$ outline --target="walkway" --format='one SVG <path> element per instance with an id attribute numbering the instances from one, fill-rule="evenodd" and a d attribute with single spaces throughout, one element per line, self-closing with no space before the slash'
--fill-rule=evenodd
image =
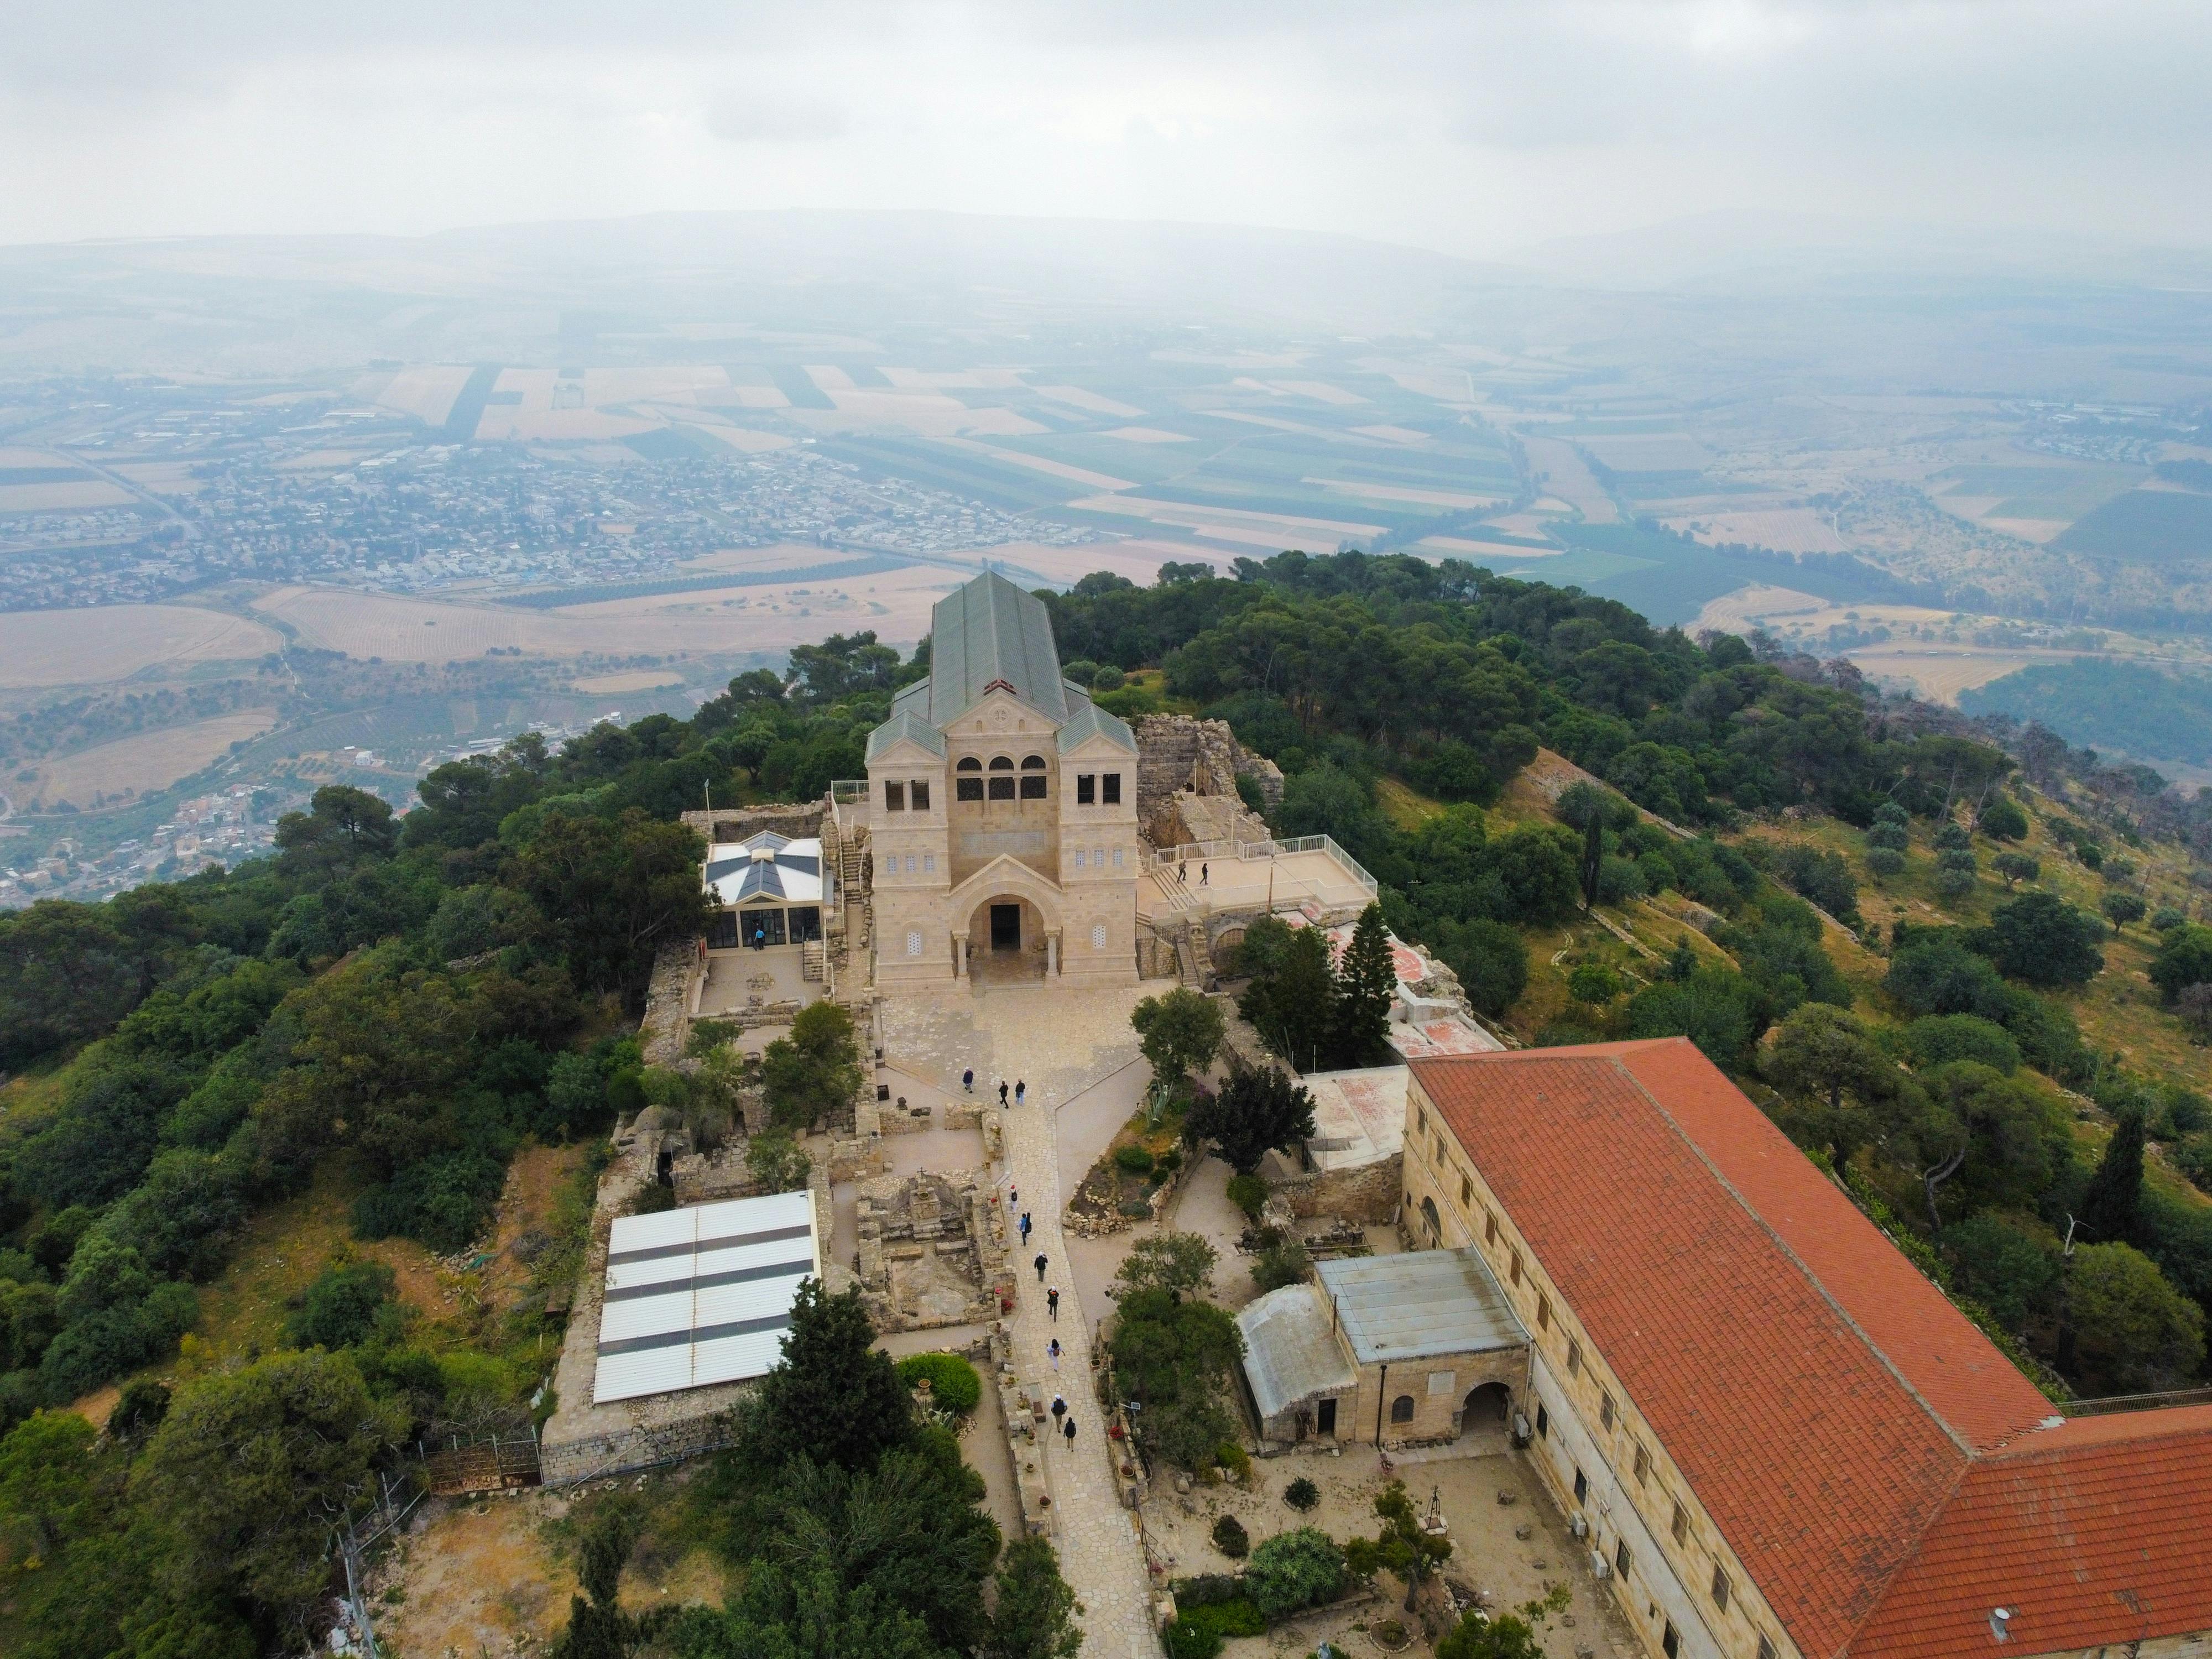
<path id="1" fill-rule="evenodd" d="M 1024 1383 L 1042 1384 L 1053 1376 L 1045 1346 L 1055 1335 L 1062 1344 L 1059 1389 L 1067 1400 L 1079 1430 L 1076 1443 L 1039 1447 L 1052 1494 L 1061 1570 L 1080 1606 L 1086 1659 L 1158 1659 L 1162 1650 L 1152 1627 L 1150 1583 L 1132 1511 L 1124 1509 L 1091 1379 L 1091 1329 L 1075 1292 L 1060 1224 L 1065 1196 L 1057 1151 L 1059 1106 L 1122 1070 L 1136 1054 L 1127 1016 L 1143 991 L 1154 987 L 1077 991 L 1024 988 L 903 996 L 884 1004 L 885 1059 L 907 1072 L 956 1085 L 963 1066 L 975 1066 L 979 1094 L 1001 1077 L 1028 1083 L 1026 1103 L 1002 1114 L 1008 1158 L 1001 1188 L 1011 1185 L 1035 1224 L 1028 1248 L 1018 1251 L 1020 1293 L 1012 1321 L 1015 1373 Z M 1047 1279 L 1062 1291 L 1060 1318 L 1051 1322 L 1030 1259 L 1041 1252 L 1048 1258 Z"/>
<path id="2" fill-rule="evenodd" d="M 1180 882 L 1174 866 L 1147 870 L 1137 882 L 1137 911 L 1140 921 L 1148 922 L 1179 913 L 1273 909 L 1289 912 L 1309 902 L 1324 911 L 1363 907 L 1373 896 L 1352 870 L 1325 851 L 1304 851 L 1267 858 L 1194 858 L 1185 860 Z"/>

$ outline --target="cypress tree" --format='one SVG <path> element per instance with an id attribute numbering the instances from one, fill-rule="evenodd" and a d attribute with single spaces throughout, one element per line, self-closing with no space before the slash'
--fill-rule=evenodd
<path id="1" fill-rule="evenodd" d="M 2146 1131 L 2143 1115 L 2139 1111 L 2124 1112 L 2084 1194 L 2079 1222 L 2094 1243 L 2127 1243 L 2135 1237 L 2142 1183 Z"/>
<path id="2" fill-rule="evenodd" d="M 1387 1048 L 1386 1031 L 1396 982 L 1390 946 L 1378 904 L 1370 902 L 1358 919 L 1337 976 L 1333 1063 L 1342 1067 L 1369 1064 Z"/>

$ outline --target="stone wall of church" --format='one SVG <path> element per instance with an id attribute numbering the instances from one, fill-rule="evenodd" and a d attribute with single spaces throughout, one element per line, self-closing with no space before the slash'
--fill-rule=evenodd
<path id="1" fill-rule="evenodd" d="M 1175 714 L 1141 715 L 1133 725 L 1139 747 L 1137 805 L 1139 824 L 1155 845 L 1173 845 L 1177 836 L 1174 798 L 1179 790 L 1201 796 L 1236 796 L 1236 778 L 1241 775 L 1254 777 L 1268 807 L 1280 803 L 1283 776 L 1273 763 L 1242 749 L 1226 722 Z"/>

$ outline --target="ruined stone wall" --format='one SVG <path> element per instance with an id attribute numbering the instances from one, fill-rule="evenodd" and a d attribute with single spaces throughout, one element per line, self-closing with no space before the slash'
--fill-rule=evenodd
<path id="1" fill-rule="evenodd" d="M 773 803 L 714 809 L 711 813 L 701 809 L 682 812 L 681 821 L 713 843 L 733 843 L 767 830 L 793 840 L 819 836 L 828 808 L 826 799 L 808 803 Z"/>
<path id="2" fill-rule="evenodd" d="M 1403 1154 L 1399 1152 L 1353 1169 L 1307 1173 L 1274 1184 L 1271 1197 L 1283 1202 L 1293 1216 L 1304 1218 L 1328 1216 L 1369 1224 L 1388 1224 L 1395 1214 L 1402 1195 Z"/>
<path id="3" fill-rule="evenodd" d="M 695 938 L 665 943 L 657 955 L 649 981 L 646 1009 L 639 1030 L 643 1057 L 647 1065 L 665 1066 L 674 1064 L 683 1054 L 698 989 L 704 981 L 704 963 L 700 939 Z"/>
<path id="4" fill-rule="evenodd" d="M 1140 827 L 1155 845 L 1176 844 L 1174 797 L 1179 790 L 1201 796 L 1236 796 L 1236 779 L 1240 774 L 1255 778 L 1269 807 L 1280 802 L 1283 783 L 1281 773 L 1273 763 L 1242 750 L 1226 723 L 1176 714 L 1141 715 L 1133 724 L 1139 750 L 1136 808 Z"/>

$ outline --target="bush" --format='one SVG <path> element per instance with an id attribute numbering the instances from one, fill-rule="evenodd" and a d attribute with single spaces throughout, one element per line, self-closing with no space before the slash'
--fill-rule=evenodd
<path id="1" fill-rule="evenodd" d="M 1283 1494 L 1285 1503 L 1299 1513 L 1310 1513 L 1320 1502 L 1320 1493 L 1316 1483 L 1307 1477 L 1301 1476 L 1291 1482 Z"/>
<path id="2" fill-rule="evenodd" d="M 897 1362 L 895 1369 L 901 1382 L 911 1391 L 925 1380 L 930 1383 L 930 1401 L 938 1408 L 964 1419 L 976 1408 L 981 1398 L 981 1381 L 974 1365 L 960 1356 L 944 1352 L 926 1352 L 909 1356 Z"/>
<path id="3" fill-rule="evenodd" d="M 1227 1184 L 1227 1195 L 1231 1202 L 1244 1213 L 1248 1220 L 1257 1221 L 1268 1195 L 1267 1183 L 1255 1175 L 1232 1175 Z"/>
<path id="4" fill-rule="evenodd" d="M 1909 847 L 1909 837 L 1906 830 L 1901 823 L 1881 822 L 1868 833 L 1867 841 L 1869 849 L 1903 852 Z"/>
<path id="5" fill-rule="evenodd" d="M 1901 852 L 1885 847 L 1876 847 L 1866 854 L 1866 862 L 1870 871 L 1881 877 L 1893 877 L 1902 872 L 1905 866 L 1905 859 Z"/>
<path id="6" fill-rule="evenodd" d="M 379 1310 L 391 1298 L 397 1280 L 392 1269 L 380 1261 L 361 1261 L 329 1268 L 307 1287 L 296 1310 L 288 1317 L 283 1330 L 288 1345 L 301 1349 L 321 1347 L 334 1352 L 365 1341 L 375 1328 Z"/>
<path id="7" fill-rule="evenodd" d="M 1121 690 L 1126 683 L 1126 677 L 1120 668 L 1109 665 L 1102 666 L 1097 670 L 1091 682 L 1092 690 L 1099 694 L 1110 693 Z"/>
<path id="8" fill-rule="evenodd" d="M 1935 846 L 1941 851 L 1966 850 L 1971 846 L 1971 836 L 1966 829 L 1954 822 L 1946 822 L 1937 831 L 1933 838 Z"/>
<path id="9" fill-rule="evenodd" d="M 2029 826 L 2026 814 L 2019 805 L 2008 797 L 1999 796 L 1986 805 L 1978 815 L 1976 827 L 1983 834 L 1998 841 L 2017 841 L 2027 835 Z"/>
<path id="10" fill-rule="evenodd" d="M 1252 1272 L 1256 1286 L 1263 1293 L 1300 1282 L 1307 1278 L 1312 1268 L 1310 1255 L 1301 1241 L 1277 1239 L 1258 1252 Z"/>
<path id="11" fill-rule="evenodd" d="M 2172 906 L 2160 906 L 2150 915 L 2150 927 L 2162 935 L 2186 924 L 2187 917 L 2183 911 Z"/>
<path id="12" fill-rule="evenodd" d="M 1115 1149 L 1113 1157 L 1114 1163 L 1121 1170 L 1131 1175 L 1144 1176 L 1151 1174 L 1155 1167 L 1155 1159 L 1151 1152 L 1140 1146 L 1126 1145 Z"/>
<path id="13" fill-rule="evenodd" d="M 1602 963 L 1586 963 L 1575 967 L 1569 977 L 1569 994 L 1575 1001 L 1593 1006 L 1604 1004 L 1620 994 L 1624 986 L 1620 975 Z"/>
<path id="14" fill-rule="evenodd" d="M 1324 1532 L 1309 1526 L 1271 1537 L 1253 1550 L 1245 1575 L 1246 1591 L 1255 1607 L 1271 1622 L 1303 1609 L 1334 1599 L 1345 1578 L 1345 1554 Z"/>
<path id="15" fill-rule="evenodd" d="M 1217 1520 L 1212 1529 L 1211 1536 L 1215 1547 L 1224 1556 L 1231 1559 L 1242 1559 L 1249 1554 L 1250 1545 L 1247 1530 L 1235 1516 L 1224 1514 Z"/>
<path id="16" fill-rule="evenodd" d="M 2022 1061 L 2019 1046 L 2002 1026 L 1988 1019 L 1967 1014 L 1921 1017 L 1905 1027 L 1900 1040 L 1906 1054 L 1917 1067 L 1931 1068 L 1963 1060 L 1986 1065 L 2009 1075 Z"/>
<path id="17" fill-rule="evenodd" d="M 1241 1483 L 1249 1483 L 1252 1475 L 1252 1464 L 1249 1455 L 1240 1444 L 1233 1441 L 1224 1442 L 1217 1450 L 1215 1458 L 1216 1465 Z"/>
<path id="18" fill-rule="evenodd" d="M 1223 1651 L 1224 1643 L 1220 1634 L 1194 1622 L 1188 1617 L 1180 1617 L 1163 1631 L 1163 1641 L 1168 1659 L 1215 1659 Z"/>

